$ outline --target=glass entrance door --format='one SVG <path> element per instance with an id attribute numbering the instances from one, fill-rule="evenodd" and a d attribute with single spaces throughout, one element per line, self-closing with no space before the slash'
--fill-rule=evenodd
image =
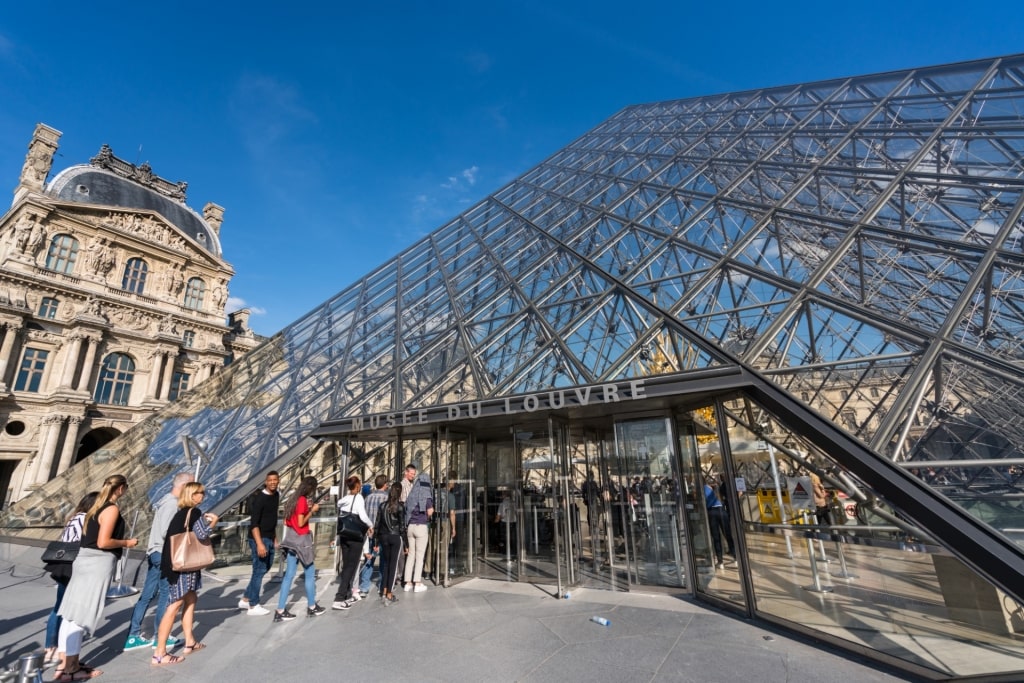
<path id="1" fill-rule="evenodd" d="M 435 563 L 440 568 L 439 581 L 446 585 L 459 578 L 473 575 L 475 568 L 474 550 L 477 538 L 476 510 L 472 502 L 475 485 L 473 461 L 470 455 L 473 450 L 472 434 L 444 429 L 440 440 L 439 459 L 439 481 L 435 503 L 438 515 L 435 531 L 438 541 L 435 545 Z"/>
<path id="2" fill-rule="evenodd" d="M 614 552 L 624 568 L 630 585 L 654 585 L 684 587 L 688 586 L 685 568 L 687 547 L 679 491 L 679 474 L 678 461 L 671 433 L 671 421 L 667 416 L 646 418 L 617 422 L 615 426 L 615 453 L 605 497 L 609 510 Z"/>
<path id="3" fill-rule="evenodd" d="M 688 525 L 692 540 L 693 564 L 696 574 L 695 591 L 740 605 L 745 605 L 742 568 L 737 561 L 735 509 L 743 493 L 737 486 L 728 465 L 728 445 L 720 442 L 715 406 L 709 405 L 679 417 L 679 442 L 683 466 L 683 491 Z"/>

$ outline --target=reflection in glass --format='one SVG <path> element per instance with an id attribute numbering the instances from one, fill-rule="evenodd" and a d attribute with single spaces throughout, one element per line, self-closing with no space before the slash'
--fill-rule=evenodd
<path id="1" fill-rule="evenodd" d="M 965 676 L 1024 669 L 1024 647 L 1018 636 L 1024 629 L 1024 612 L 1021 605 L 980 577 L 925 532 L 915 526 L 895 505 L 878 497 L 832 457 L 822 452 L 749 400 L 736 400 L 729 404 L 727 425 L 732 467 L 746 494 L 738 498 L 742 529 L 757 611 L 911 664 L 948 675 Z M 705 466 L 714 467 L 719 455 L 707 453 L 700 458 Z M 816 480 L 822 487 L 816 497 Z M 747 421 L 752 414 L 757 424 Z"/>

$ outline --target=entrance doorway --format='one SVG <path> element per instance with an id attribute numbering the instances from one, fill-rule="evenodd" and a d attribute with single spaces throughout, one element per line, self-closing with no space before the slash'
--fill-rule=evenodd
<path id="1" fill-rule="evenodd" d="M 451 454 L 467 453 L 464 471 L 456 480 L 466 485 L 467 499 L 465 545 L 456 545 L 458 564 L 476 576 L 571 586 L 580 585 L 626 590 L 633 586 L 662 586 L 689 589 L 687 536 L 682 502 L 681 465 L 670 415 L 575 424 L 555 417 L 511 427 L 506 434 L 470 436 L 451 431 L 445 441 Z"/>

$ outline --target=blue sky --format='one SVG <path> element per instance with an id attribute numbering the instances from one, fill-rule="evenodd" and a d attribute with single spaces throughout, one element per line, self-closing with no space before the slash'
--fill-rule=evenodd
<path id="1" fill-rule="evenodd" d="M 225 256 L 237 271 L 230 287 L 234 305 L 253 308 L 252 327 L 270 335 L 624 107 L 633 104 L 974 59 L 1024 51 L 1024 2 L 728 3 L 569 2 L 315 3 L 184 1 L 175 3 L 45 2 L 5 5 L 0 23 L 0 175 L 13 191 L 35 123 L 44 122 L 64 132 L 54 170 L 85 162 L 106 142 L 121 157 L 138 164 L 145 160 L 165 179 L 189 182 L 189 205 L 198 210 L 209 200 L 227 208 L 221 235 Z"/>

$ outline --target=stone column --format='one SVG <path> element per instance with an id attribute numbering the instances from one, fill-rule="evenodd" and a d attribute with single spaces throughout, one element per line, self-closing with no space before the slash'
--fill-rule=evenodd
<path id="1" fill-rule="evenodd" d="M 174 358 L 169 355 L 168 356 L 166 367 L 163 376 L 163 380 L 158 397 L 157 398 L 161 400 L 167 400 L 174 372 Z"/>
<path id="2" fill-rule="evenodd" d="M 72 333 L 70 336 L 71 344 L 65 357 L 58 388 L 66 388 L 71 389 L 75 371 L 77 368 L 81 350 L 83 335 L 79 333 Z"/>
<path id="3" fill-rule="evenodd" d="M 149 399 L 157 398 L 157 392 L 160 386 L 160 377 L 164 359 L 167 354 L 165 350 L 156 350 L 152 352 L 152 366 L 146 392 L 146 398 Z"/>
<path id="4" fill-rule="evenodd" d="M 53 462 L 60 430 L 65 417 L 64 415 L 47 415 L 43 420 L 44 427 L 41 445 L 33 468 L 28 479 L 29 487 L 42 484 L 49 480 L 49 473 Z"/>
<path id="5" fill-rule="evenodd" d="M 9 362 L 13 355 L 17 353 L 16 342 L 22 328 L 20 324 L 8 322 L 4 324 L 4 335 L 2 343 L 0 346 L 0 386 L 5 392 L 8 388 L 7 379 L 10 364 Z"/>
<path id="6" fill-rule="evenodd" d="M 82 371 L 76 389 L 79 391 L 89 392 L 96 354 L 101 340 L 96 338 L 88 337 L 86 353 L 84 362 L 82 366 Z"/>
<path id="7" fill-rule="evenodd" d="M 56 474 L 60 475 L 71 466 L 75 454 L 77 442 L 77 438 L 83 418 L 79 416 L 68 416 L 68 427 L 60 457 Z"/>

